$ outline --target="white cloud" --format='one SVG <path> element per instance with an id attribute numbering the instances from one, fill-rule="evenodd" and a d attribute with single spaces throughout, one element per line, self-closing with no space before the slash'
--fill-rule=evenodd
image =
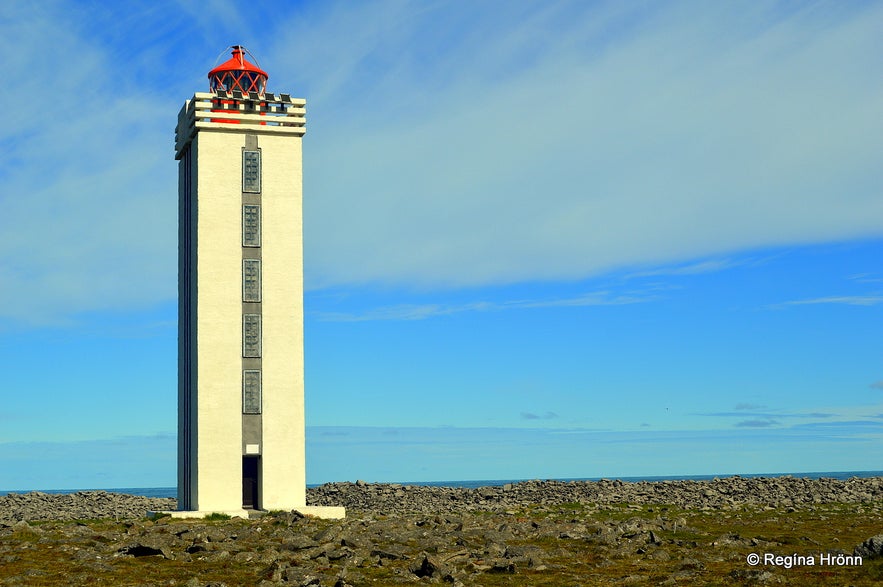
<path id="1" fill-rule="evenodd" d="M 831 7 L 785 15 L 749 14 L 741 9 L 686 4 L 631 15 L 634 24 L 623 25 L 622 8 L 575 6 L 528 15 L 502 10 L 491 24 L 482 14 L 448 44 L 411 44 L 432 23 L 449 33 L 447 10 L 406 7 L 329 17 L 321 31 L 330 39 L 355 39 L 332 48 L 308 31 L 289 47 L 291 67 L 318 43 L 320 56 L 340 56 L 343 64 L 322 76 L 323 62 L 305 63 L 320 90 L 310 104 L 311 134 L 307 144 L 308 275 L 312 285 L 371 282 L 438 287 L 584 277 L 616 267 L 676 262 L 755 247 L 845 239 L 883 233 L 877 154 L 883 146 L 883 105 L 873 48 L 883 28 L 883 12 L 877 6 L 856 14 Z M 531 29 L 556 31 L 539 42 L 529 37 Z"/>
<path id="2" fill-rule="evenodd" d="M 433 288 L 584 278 L 612 269 L 683 263 L 769 245 L 809 243 L 883 234 L 878 153 L 883 151 L 883 85 L 875 55 L 883 24 L 883 7 L 820 4 L 779 14 L 766 9 L 684 2 L 652 6 L 563 2 L 551 5 L 383 2 L 361 4 L 325 2 L 289 9 L 268 3 L 247 14 L 221 0 L 206 8 L 205 19 L 191 19 L 194 3 L 138 3 L 118 9 L 81 4 L 4 4 L 0 30 L 11 53 L 3 71 L 16 85 L 8 100 L 14 111 L 0 132 L 5 157 L 0 164 L 0 309 L 0 320 L 54 323 L 88 310 L 140 307 L 175 297 L 176 169 L 170 153 L 175 116 L 182 101 L 203 86 L 205 72 L 224 45 L 250 40 L 275 89 L 308 97 L 308 130 L 305 146 L 306 276 L 311 287 L 368 283 Z M 274 18 L 259 25 L 249 15 L 273 7 Z"/>
<path id="3" fill-rule="evenodd" d="M 0 134 L 6 150 L 0 180 L 0 227 L 5 235 L 0 245 L 0 320 L 34 324 L 63 322 L 78 312 L 149 305 L 174 297 L 176 231 L 175 180 L 170 137 L 175 105 L 162 97 L 153 84 L 138 90 L 137 67 L 126 77 L 109 48 L 87 41 L 74 18 L 79 11 L 45 7 L 17 10 L 12 26 L 2 26 L 3 37 L 14 54 L 5 67 L 6 78 L 21 83 L 20 103 Z"/>

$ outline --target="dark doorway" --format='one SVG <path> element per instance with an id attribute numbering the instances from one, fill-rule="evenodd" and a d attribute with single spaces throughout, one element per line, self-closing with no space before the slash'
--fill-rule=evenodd
<path id="1" fill-rule="evenodd" d="M 243 480 L 243 508 L 248 509 L 257 509 L 259 505 L 259 498 L 258 491 L 259 485 L 258 481 L 259 477 L 259 470 L 260 456 L 243 456 L 242 478 Z"/>

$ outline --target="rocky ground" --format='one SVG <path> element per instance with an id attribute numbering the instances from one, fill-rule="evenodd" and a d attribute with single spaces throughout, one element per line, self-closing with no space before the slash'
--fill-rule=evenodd
<path id="1" fill-rule="evenodd" d="M 0 526 L 7 525 L 22 520 L 30 522 L 52 520 L 119 519 L 136 519 L 145 517 L 147 511 L 159 511 L 176 509 L 178 503 L 172 498 L 152 498 L 100 491 L 83 491 L 69 494 L 49 494 L 40 492 L 12 493 L 0 497 Z"/>
<path id="2" fill-rule="evenodd" d="M 757 505 L 783 508 L 826 503 L 869 503 L 883 501 L 883 478 L 817 479 L 786 477 L 762 478 L 744 478 L 736 476 L 705 481 L 624 482 L 619 480 L 581 481 L 531 481 L 475 489 L 357 482 L 330 483 L 306 490 L 309 505 L 339 505 L 348 509 L 385 514 L 412 513 L 436 513 L 474 511 L 503 511 L 517 507 L 549 506 L 572 503 L 594 504 L 601 508 L 623 504 L 662 504 L 705 511 L 733 509 L 746 505 Z M 21 521 L 96 519 L 135 519 L 143 517 L 148 510 L 159 511 L 176 509 L 176 500 L 172 498 L 151 498 L 98 491 L 87 491 L 68 494 L 49 494 L 38 492 L 0 496 L 0 524 Z"/>
<path id="3" fill-rule="evenodd" d="M 752 479 L 736 478 L 700 481 L 626 483 L 619 481 L 579 482 L 530 481 L 506 486 L 469 489 L 358 483 L 333 483 L 309 490 L 308 502 L 315 505 L 344 505 L 349 510 L 345 521 L 316 520 L 291 512 L 273 512 L 252 520 L 148 520 L 146 510 L 174 509 L 174 501 L 98 492 L 52 495 L 37 493 L 0 497 L 0 585 L 186 585 L 190 587 L 249 585 L 307 585 L 344 586 L 432 583 L 467 586 L 522 585 L 730 585 L 734 584 L 871 585 L 883 583 L 883 478 L 845 480 L 780 478 Z M 755 565 L 745 562 L 751 553 L 783 557 Z"/>
<path id="4" fill-rule="evenodd" d="M 353 509 L 389 513 L 418 512 L 428 513 L 452 511 L 499 511 L 521 506 L 554 505 L 569 503 L 594 504 L 604 507 L 619 504 L 663 504 L 699 510 L 731 509 L 745 505 L 768 505 L 779 508 L 826 503 L 863 503 L 883 500 L 883 478 L 814 479 L 787 477 L 763 478 L 728 477 L 706 481 L 623 482 L 619 480 L 581 481 L 529 481 L 501 486 L 474 489 L 441 487 L 405 486 L 395 484 L 339 483 L 326 484 L 308 491 L 308 502 L 317 505 L 341 505 Z"/>

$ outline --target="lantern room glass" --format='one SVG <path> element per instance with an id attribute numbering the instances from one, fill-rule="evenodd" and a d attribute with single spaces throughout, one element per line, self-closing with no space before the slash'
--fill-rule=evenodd
<path id="1" fill-rule="evenodd" d="M 208 75 L 211 91 L 239 91 L 244 94 L 255 93 L 262 95 L 265 93 L 268 77 L 267 73 L 254 64 L 245 59 L 246 54 L 252 55 L 245 48 L 239 45 L 230 46 L 232 50 L 232 58 L 211 70 Z"/>
<path id="2" fill-rule="evenodd" d="M 221 90 L 230 91 L 235 90 L 239 90 L 243 92 L 256 92 L 262 95 L 265 91 L 266 85 L 266 78 L 259 74 L 252 72 L 243 71 L 239 72 L 224 72 L 212 75 L 210 87 L 212 91 Z"/>

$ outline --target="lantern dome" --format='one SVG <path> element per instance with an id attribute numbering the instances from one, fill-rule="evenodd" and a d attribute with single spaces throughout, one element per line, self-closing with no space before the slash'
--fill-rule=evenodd
<path id="1" fill-rule="evenodd" d="M 253 92 L 264 94 L 268 77 L 267 73 L 254 64 L 245 59 L 246 54 L 254 59 L 253 55 L 246 49 L 240 45 L 235 45 L 230 47 L 233 57 L 227 61 L 211 70 L 208 75 L 211 91 L 223 90 L 228 91 L 238 90 L 244 93 Z"/>

